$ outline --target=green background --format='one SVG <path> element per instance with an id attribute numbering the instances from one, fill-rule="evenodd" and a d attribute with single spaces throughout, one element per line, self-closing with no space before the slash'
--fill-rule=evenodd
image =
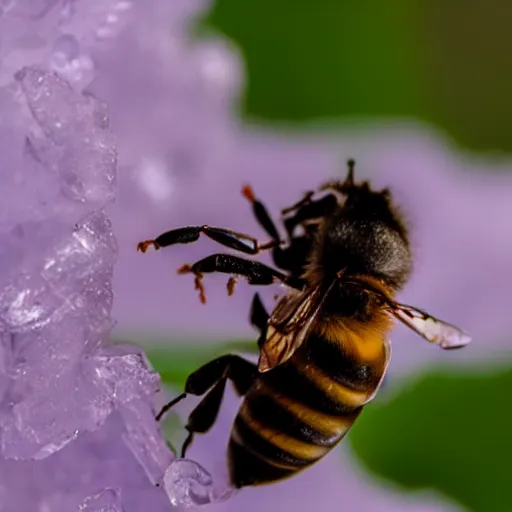
<path id="1" fill-rule="evenodd" d="M 199 32 L 215 31 L 232 40 L 242 52 L 248 77 L 247 87 L 241 99 L 240 112 L 250 122 L 280 124 L 296 130 L 306 123 L 323 121 L 340 123 L 371 122 L 378 118 L 412 118 L 430 123 L 467 148 L 483 151 L 509 151 L 512 147 L 512 67 L 510 63 L 512 44 L 512 3 L 507 0 L 478 1 L 474 0 L 360 0 L 356 3 L 333 0 L 217 0 L 199 25 Z"/>

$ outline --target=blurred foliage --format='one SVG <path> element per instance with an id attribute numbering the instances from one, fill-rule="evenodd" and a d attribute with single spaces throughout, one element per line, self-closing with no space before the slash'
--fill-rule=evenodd
<path id="1" fill-rule="evenodd" d="M 512 40 L 509 23 L 512 18 L 512 4 L 508 0 L 470 1 L 450 0 L 404 0 L 345 2 L 333 0 L 214 0 L 213 7 L 199 25 L 199 30 L 216 30 L 236 43 L 243 53 L 248 76 L 248 85 L 242 99 L 242 112 L 249 120 L 297 127 L 306 122 L 326 120 L 340 122 L 372 121 L 378 118 L 412 117 L 437 125 L 461 144 L 473 149 L 507 151 L 512 150 L 512 94 L 512 67 L 509 62 Z"/>
<path id="2" fill-rule="evenodd" d="M 512 456 L 512 412 L 508 405 L 509 393 L 512 388 L 512 369 L 494 373 L 472 372 L 469 368 L 465 374 L 454 370 L 431 371 L 413 382 L 404 382 L 400 393 L 386 404 L 377 400 L 367 407 L 351 432 L 350 442 L 355 452 L 367 469 L 408 489 L 434 488 L 476 512 L 507 512 L 511 510 L 509 491 L 510 463 Z"/>

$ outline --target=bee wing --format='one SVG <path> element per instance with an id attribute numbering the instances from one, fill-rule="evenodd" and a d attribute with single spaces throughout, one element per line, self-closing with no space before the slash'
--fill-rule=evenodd
<path id="1" fill-rule="evenodd" d="M 290 358 L 297 349 L 304 341 L 310 329 L 316 318 L 327 293 L 324 289 L 319 286 L 312 289 L 301 292 L 292 291 L 283 297 L 277 304 L 268 321 L 267 336 L 260 349 L 258 368 L 259 372 L 265 372 L 283 363 Z"/>
<path id="2" fill-rule="evenodd" d="M 413 307 L 395 303 L 390 304 L 392 314 L 398 319 L 421 336 L 431 343 L 437 344 L 444 349 L 454 349 L 463 347 L 471 342 L 471 337 L 466 333 L 457 327 L 434 317 L 423 311 Z"/>

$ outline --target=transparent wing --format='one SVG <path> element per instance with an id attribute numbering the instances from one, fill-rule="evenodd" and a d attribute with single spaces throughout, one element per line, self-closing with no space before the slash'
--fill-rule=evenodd
<path id="1" fill-rule="evenodd" d="M 466 333 L 457 327 L 434 317 L 423 311 L 413 307 L 394 303 L 390 304 L 391 313 L 398 319 L 421 336 L 431 343 L 437 344 L 444 349 L 454 349 L 463 347 L 471 342 L 471 337 Z"/>
<path id="2" fill-rule="evenodd" d="M 351 278 L 345 282 L 360 287 L 379 296 L 387 306 L 390 313 L 403 323 L 425 339 L 431 343 L 437 344 L 444 349 L 452 349 L 461 348 L 469 344 L 472 340 L 468 334 L 459 328 L 432 316 L 424 311 L 414 307 L 397 303 L 370 284 L 363 282 L 359 279 L 355 278 Z"/>
<path id="3" fill-rule="evenodd" d="M 278 303 L 269 319 L 266 338 L 260 350 L 258 368 L 259 372 L 265 372 L 283 363 L 291 357 L 304 341 L 318 315 L 323 302 L 332 285 L 327 291 L 319 286 L 302 292 L 293 291 L 284 296 Z"/>

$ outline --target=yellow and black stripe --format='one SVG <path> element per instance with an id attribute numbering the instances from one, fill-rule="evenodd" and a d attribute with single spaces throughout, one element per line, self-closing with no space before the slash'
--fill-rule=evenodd
<path id="1" fill-rule="evenodd" d="M 238 487 L 269 483 L 289 477 L 318 461 L 342 439 L 360 413 L 363 406 L 373 394 L 379 383 L 385 370 L 386 356 L 383 340 L 376 337 L 368 341 L 382 345 L 380 350 L 371 350 L 372 358 L 365 357 L 350 340 L 350 332 L 338 330 L 339 340 L 326 339 L 323 330 L 312 333 L 304 344 L 289 361 L 259 376 L 246 396 L 235 421 L 229 445 L 229 457 L 232 481 Z"/>

